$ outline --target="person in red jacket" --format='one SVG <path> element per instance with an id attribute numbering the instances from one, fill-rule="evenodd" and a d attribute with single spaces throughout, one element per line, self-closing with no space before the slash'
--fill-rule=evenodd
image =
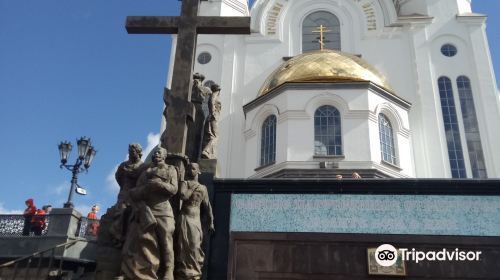
<path id="1" fill-rule="evenodd" d="M 24 211 L 23 215 L 25 220 L 24 221 L 24 225 L 22 235 L 27 237 L 30 233 L 31 229 L 31 223 L 32 219 L 35 214 L 37 209 L 32 198 L 30 198 L 25 201 L 25 203 L 27 207 Z"/>
<path id="2" fill-rule="evenodd" d="M 88 213 L 87 218 L 89 219 L 88 224 L 87 231 L 89 235 L 93 236 L 97 236 L 98 231 L 99 227 L 99 222 L 97 219 L 97 213 L 99 210 L 99 206 L 97 205 L 93 205 L 92 208 L 91 212 Z"/>

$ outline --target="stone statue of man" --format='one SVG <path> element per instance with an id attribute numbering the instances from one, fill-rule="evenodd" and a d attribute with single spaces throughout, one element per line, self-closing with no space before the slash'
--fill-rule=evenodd
<path id="1" fill-rule="evenodd" d="M 120 270 L 121 250 L 130 227 L 129 225 L 131 216 L 131 203 L 129 195 L 129 191 L 134 188 L 139 177 L 145 166 L 141 160 L 142 154 L 142 148 L 140 144 L 130 144 L 128 148 L 128 159 L 120 164 L 115 174 L 116 180 L 120 187 L 118 198 L 116 204 L 106 210 L 108 211 L 101 217 L 100 224 L 100 229 L 98 233 L 97 265 L 95 279 L 100 280 L 114 279 L 120 275 Z"/>
<path id="2" fill-rule="evenodd" d="M 118 246 L 121 246 L 125 240 L 125 236 L 127 231 L 127 227 L 130 214 L 130 202 L 129 193 L 130 189 L 134 188 L 139 177 L 143 169 L 143 163 L 141 159 L 142 155 L 142 148 L 140 144 L 133 143 L 128 146 L 128 159 L 120 164 L 115 174 L 115 178 L 120 188 L 117 200 L 117 202 L 111 211 L 113 216 L 109 232 L 115 241 L 116 240 Z"/>
<path id="3" fill-rule="evenodd" d="M 178 192 L 177 172 L 174 167 L 165 163 L 167 150 L 159 147 L 153 154 L 151 163 L 139 176 L 136 186 L 129 190 L 130 198 L 133 210 L 132 216 L 131 229 L 128 233 L 123 250 L 122 273 L 126 279 L 134 279 L 151 280 L 155 279 L 174 280 L 173 276 L 174 264 L 173 237 L 175 226 L 173 211 L 168 200 Z"/>
<path id="4" fill-rule="evenodd" d="M 221 109 L 220 94 L 221 87 L 214 83 L 211 87 L 211 94 L 209 95 L 208 104 L 209 114 L 205 124 L 203 146 L 202 154 L 202 158 L 209 159 L 215 159 L 217 155 L 216 150 L 217 143 L 218 137 L 218 123 Z"/>
<path id="5" fill-rule="evenodd" d="M 141 145 L 136 143 L 129 144 L 128 153 L 128 160 L 121 163 L 118 168 L 115 174 L 115 178 L 117 182 L 120 187 L 120 191 L 118 195 L 117 204 L 121 204 L 125 206 L 130 203 L 129 190 L 135 187 L 138 178 L 142 171 L 143 163 L 141 159 L 142 155 L 142 149 Z"/>
<path id="6" fill-rule="evenodd" d="M 186 171 L 189 178 L 187 181 L 181 181 L 180 188 L 180 197 L 183 203 L 180 213 L 177 219 L 176 259 L 175 260 L 175 280 L 200 280 L 202 277 L 202 269 L 204 261 L 204 253 L 202 247 L 203 238 L 202 219 L 208 223 L 208 229 L 211 234 L 215 231 L 214 227 L 212 210 L 209 200 L 207 188 L 198 182 L 198 176 L 201 172 L 197 163 L 190 163 Z"/>

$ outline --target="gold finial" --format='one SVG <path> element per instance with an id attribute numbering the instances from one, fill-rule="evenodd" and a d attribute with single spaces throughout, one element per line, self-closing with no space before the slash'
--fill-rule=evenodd
<path id="1" fill-rule="evenodd" d="M 318 41 L 320 45 L 320 50 L 324 50 L 324 41 L 325 43 L 324 37 L 324 33 L 332 32 L 330 31 L 332 30 L 327 30 L 325 26 L 321 25 L 317 28 L 318 29 L 311 32 L 315 33 L 319 33 L 320 34 L 319 41 Z"/>

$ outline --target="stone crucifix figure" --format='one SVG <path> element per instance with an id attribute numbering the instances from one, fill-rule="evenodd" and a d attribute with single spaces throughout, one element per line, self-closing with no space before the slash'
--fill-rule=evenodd
<path id="1" fill-rule="evenodd" d="M 194 119 L 195 114 L 191 99 L 192 80 L 197 38 L 197 34 L 250 34 L 250 17 L 226 17 L 198 16 L 200 5 L 200 0 L 182 0 L 181 17 L 163 16 L 127 16 L 126 30 L 132 34 L 177 34 L 177 41 L 171 89 L 165 91 L 166 111 L 166 129 L 163 134 L 161 146 L 168 149 L 171 153 L 185 155 L 187 141 L 187 122 Z"/>

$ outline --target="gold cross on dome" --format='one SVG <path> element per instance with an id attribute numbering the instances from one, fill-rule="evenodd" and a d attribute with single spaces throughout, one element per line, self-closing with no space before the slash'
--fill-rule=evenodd
<path id="1" fill-rule="evenodd" d="M 325 26 L 321 25 L 318 28 L 317 26 L 317 30 L 313 30 L 312 33 L 319 33 L 320 35 L 318 42 L 319 42 L 320 46 L 320 50 L 323 50 L 324 48 L 325 39 L 324 37 L 324 33 L 328 33 L 332 31 L 327 29 Z"/>

